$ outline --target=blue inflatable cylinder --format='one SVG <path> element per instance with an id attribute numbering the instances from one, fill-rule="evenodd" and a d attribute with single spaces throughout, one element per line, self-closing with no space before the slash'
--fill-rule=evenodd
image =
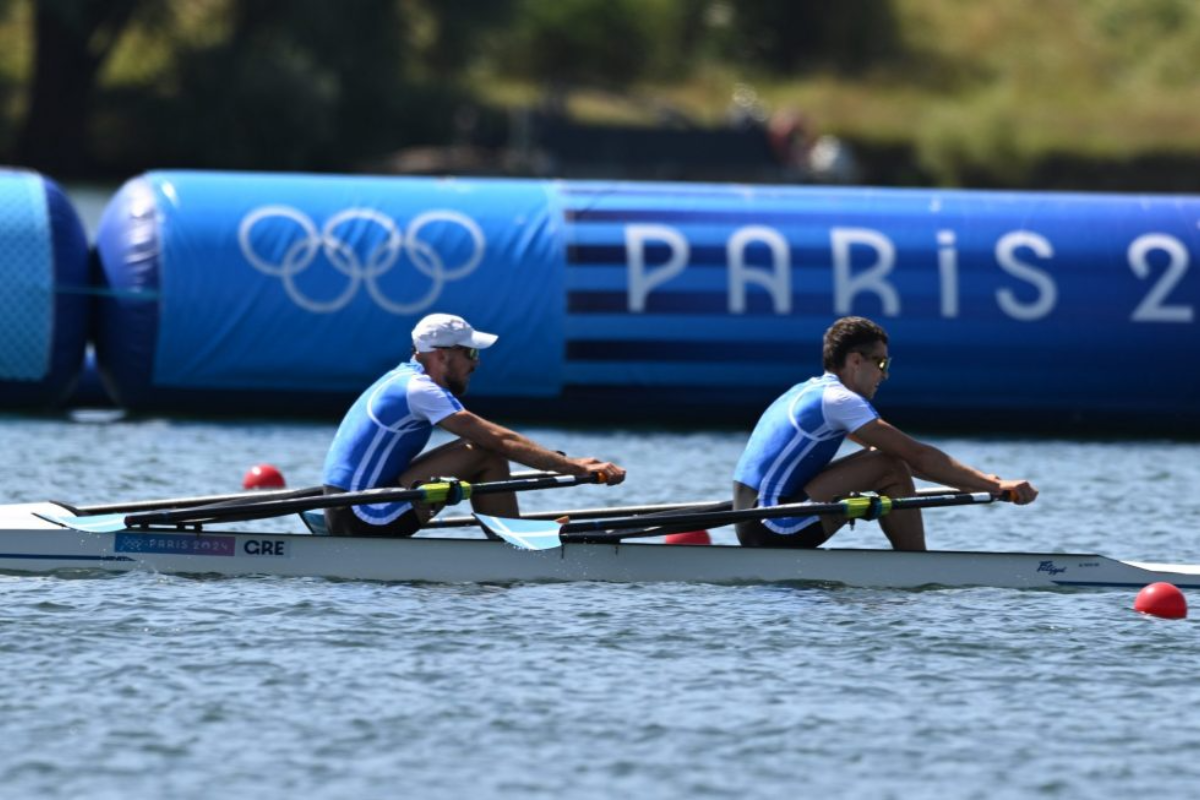
<path id="1" fill-rule="evenodd" d="M 410 356 L 412 327 L 421 316 L 436 311 L 462 314 L 481 330 L 504 329 L 505 342 L 471 384 L 473 391 L 486 396 L 550 397 L 561 388 L 562 272 L 561 222 L 553 209 L 548 184 L 514 181 L 473 181 L 157 172 L 129 181 L 108 205 L 98 231 L 97 246 L 106 287 L 96 331 L 100 372 L 117 403 L 135 410 L 312 412 L 338 409 L 379 374 Z"/>
<path id="2" fill-rule="evenodd" d="M 1196 307 L 1200 300 L 1200 197 L 680 184 L 154 172 L 129 182 L 113 201 L 99 231 L 98 248 L 109 291 L 98 328 L 99 361 L 115 395 L 126 407 L 238 412 L 334 410 L 408 353 L 410 328 L 433 310 L 461 314 L 479 328 L 501 334 L 473 379 L 471 404 L 587 419 L 694 419 L 745 424 L 786 387 L 821 371 L 821 335 L 835 318 L 850 314 L 870 316 L 888 328 L 896 367 L 876 399 L 885 416 L 904 421 L 959 422 L 969 427 L 1053 430 L 1073 422 L 1132 430 L 1200 431 L 1200 375 L 1179 365 L 1198 343 Z"/>
<path id="3" fill-rule="evenodd" d="M 90 310 L 87 239 L 78 215 L 56 183 L 34 172 L 0 169 L 0 273 L 5 289 L 0 294 L 0 407 L 38 409 L 58 406 L 65 400 L 79 377 L 84 357 Z"/>

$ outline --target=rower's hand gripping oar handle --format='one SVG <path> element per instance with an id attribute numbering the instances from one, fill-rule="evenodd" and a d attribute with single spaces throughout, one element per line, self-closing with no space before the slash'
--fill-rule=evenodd
<path id="1" fill-rule="evenodd" d="M 505 481 L 475 484 L 452 477 L 438 477 L 412 487 L 412 491 L 420 493 L 419 497 L 413 498 L 419 502 L 431 505 L 454 505 L 464 500 L 469 500 L 473 495 L 558 486 L 570 486 L 591 483 L 607 483 L 607 475 L 601 472 L 590 472 L 581 476 L 564 475 L 553 473 L 532 475 L 527 478 L 516 478 Z"/>

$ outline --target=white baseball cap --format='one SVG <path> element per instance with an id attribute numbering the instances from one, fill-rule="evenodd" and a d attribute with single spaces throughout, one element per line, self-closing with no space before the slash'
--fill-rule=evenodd
<path id="1" fill-rule="evenodd" d="M 461 346 L 470 348 L 485 349 L 493 345 L 498 339 L 497 335 L 474 330 L 472 326 L 459 316 L 438 313 L 429 315 L 420 320 L 412 331 L 413 344 L 418 352 L 427 353 L 437 348 Z"/>

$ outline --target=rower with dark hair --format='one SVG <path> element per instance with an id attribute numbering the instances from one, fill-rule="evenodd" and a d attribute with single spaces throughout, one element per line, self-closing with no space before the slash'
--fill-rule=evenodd
<path id="1" fill-rule="evenodd" d="M 961 463 L 934 446 L 918 441 L 883 420 L 870 402 L 889 373 L 888 335 L 880 325 L 859 316 L 838 319 L 825 333 L 823 345 L 824 374 L 792 387 L 775 401 L 761 416 L 736 467 L 734 478 L 734 507 L 739 509 L 807 501 L 826 502 L 858 492 L 874 492 L 897 498 L 915 493 L 914 476 L 969 491 L 1002 492 L 1019 504 L 1031 503 L 1039 492 L 1027 480 L 1004 480 Z M 833 515 L 744 521 L 737 524 L 737 536 L 742 545 L 813 548 L 825 543 L 847 520 Z M 926 550 L 921 510 L 896 511 L 881 519 L 882 528 L 895 550 Z M 846 437 L 866 448 L 843 458 L 834 459 Z"/>

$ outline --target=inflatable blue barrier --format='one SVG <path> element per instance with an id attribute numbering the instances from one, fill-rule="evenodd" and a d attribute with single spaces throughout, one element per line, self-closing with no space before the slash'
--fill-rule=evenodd
<path id="1" fill-rule="evenodd" d="M 744 424 L 784 388 L 821 370 L 820 335 L 835 318 L 849 313 L 873 317 L 889 330 L 895 368 L 876 400 L 886 417 L 1043 431 L 1074 422 L 1140 430 L 1200 431 L 1200 376 L 1188 364 L 1199 341 L 1195 310 L 1200 298 L 1200 198 L 925 190 L 153 172 L 131 181 L 114 198 L 101 223 L 97 245 L 107 285 L 96 336 L 100 368 L 118 402 L 130 408 L 239 412 L 332 412 L 409 352 L 408 332 L 419 317 L 434 311 L 457 313 L 501 337 L 473 378 L 471 406 L 567 417 L 638 420 L 699 418 Z"/>
<path id="2" fill-rule="evenodd" d="M 473 382 L 473 391 L 484 396 L 553 398 L 561 391 L 563 309 L 562 228 L 548 184 L 512 181 L 454 181 L 162 172 L 128 181 L 105 209 L 96 239 L 105 282 L 95 341 L 100 372 L 116 402 L 130 409 L 177 409 L 187 411 L 322 411 L 338 408 L 381 373 L 409 355 L 411 328 L 422 315 L 437 310 L 463 314 L 482 330 L 504 330 L 504 343 Z"/>
<path id="3" fill-rule="evenodd" d="M 0 294 L 0 408 L 45 408 L 59 405 L 66 399 L 78 378 L 82 365 L 89 322 L 88 265 L 87 238 L 75 209 L 54 182 L 34 172 L 0 169 L 0 274 L 5 288 Z"/>

